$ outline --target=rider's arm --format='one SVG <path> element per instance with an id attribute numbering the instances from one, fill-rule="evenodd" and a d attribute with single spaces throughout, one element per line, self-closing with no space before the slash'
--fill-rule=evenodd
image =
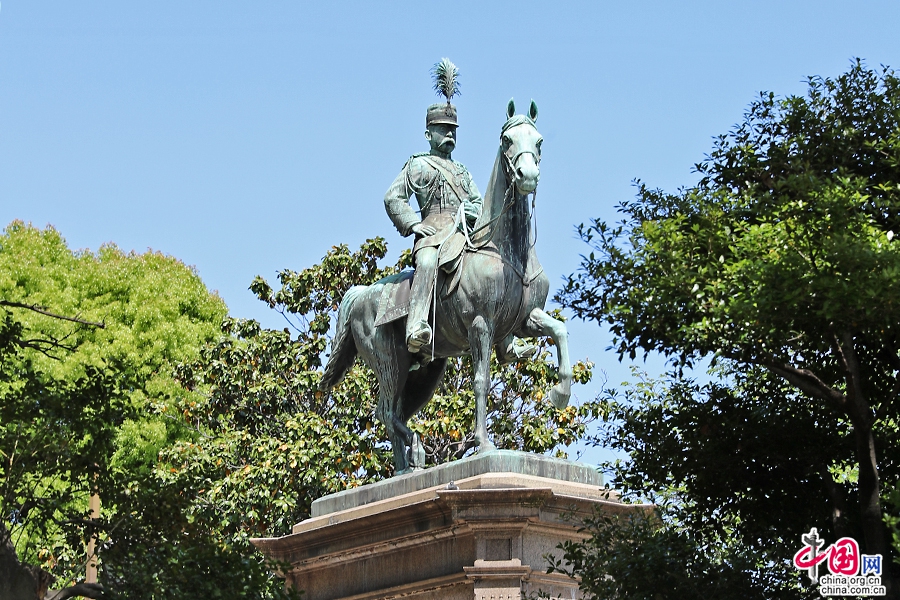
<path id="1" fill-rule="evenodd" d="M 483 207 L 483 199 L 474 181 L 469 173 L 467 171 L 469 196 L 464 202 L 464 209 L 468 220 L 474 222 L 481 214 Z"/>
<path id="2" fill-rule="evenodd" d="M 408 203 L 413 191 L 409 182 L 411 160 L 406 164 L 401 172 L 390 186 L 384 198 L 385 208 L 387 213 L 402 236 L 410 236 L 412 227 L 420 222 L 420 218 Z"/>

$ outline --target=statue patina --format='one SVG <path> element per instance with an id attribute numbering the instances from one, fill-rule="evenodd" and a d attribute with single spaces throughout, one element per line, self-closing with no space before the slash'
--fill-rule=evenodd
<path id="1" fill-rule="evenodd" d="M 415 234 L 416 273 L 413 278 L 408 319 L 394 306 L 404 285 L 409 286 L 409 274 L 394 275 L 370 286 L 357 286 L 348 290 L 340 305 L 337 328 L 320 389 L 328 390 L 340 381 L 358 354 L 376 374 L 380 385 L 376 416 L 385 426 L 391 443 L 397 475 L 424 466 L 424 452 L 406 422 L 429 401 L 442 378 L 449 357 L 472 355 L 476 408 L 475 439 L 479 452 L 494 449 L 487 432 L 486 417 L 490 375 L 490 353 L 493 347 L 502 361 L 514 360 L 534 351 L 517 342 L 518 337 L 550 336 L 556 343 L 560 382 L 550 391 L 549 398 L 558 409 L 567 406 L 571 391 L 572 376 L 565 325 L 543 311 L 550 284 L 535 254 L 530 197 L 537 191 L 542 138 L 535 127 L 539 109 L 532 100 L 528 115 L 516 115 L 514 102 L 510 100 L 486 194 L 482 200 L 466 168 L 449 158 L 455 145 L 456 111 L 449 101 L 453 94 L 444 93 L 448 103 L 429 106 L 426 119 L 431 153 L 411 157 L 385 197 L 386 208 L 402 234 Z M 413 193 L 420 204 L 422 219 L 407 204 Z"/>

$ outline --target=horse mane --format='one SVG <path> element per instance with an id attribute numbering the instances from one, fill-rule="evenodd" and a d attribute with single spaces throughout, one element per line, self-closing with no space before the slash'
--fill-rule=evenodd
<path id="1" fill-rule="evenodd" d="M 503 208 L 506 193 L 508 186 L 502 164 L 502 149 L 498 144 L 498 148 L 494 164 L 483 200 L 482 212 L 475 225 L 476 229 L 498 217 Z"/>

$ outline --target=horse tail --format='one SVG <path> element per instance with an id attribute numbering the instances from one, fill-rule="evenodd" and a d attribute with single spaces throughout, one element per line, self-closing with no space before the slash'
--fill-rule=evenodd
<path id="1" fill-rule="evenodd" d="M 367 288 L 366 286 L 354 286 L 347 291 L 340 305 L 335 337 L 332 342 L 331 353 L 322 378 L 318 387 L 322 392 L 329 390 L 339 383 L 353 364 L 357 353 L 357 349 L 352 335 L 350 315 L 357 300 Z"/>

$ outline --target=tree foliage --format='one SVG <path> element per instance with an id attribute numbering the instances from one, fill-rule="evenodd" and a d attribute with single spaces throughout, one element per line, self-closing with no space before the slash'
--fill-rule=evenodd
<path id="1" fill-rule="evenodd" d="M 900 80 L 890 69 L 870 70 L 857 60 L 847 72 L 834 79 L 810 78 L 807 95 L 781 98 L 766 92 L 750 105 L 742 123 L 717 139 L 710 155 L 695 167 L 702 177 L 697 185 L 672 194 L 639 185 L 637 198 L 619 206 L 625 220 L 615 227 L 597 220 L 578 230 L 593 250 L 559 296 L 578 316 L 610 324 L 620 356 L 658 350 L 682 366 L 706 357 L 725 361 L 728 372 L 737 376 L 736 387 L 686 391 L 675 386 L 665 401 L 620 413 L 632 451 L 654 443 L 681 452 L 682 466 L 662 456 L 622 474 L 623 484 L 643 469 L 650 486 L 682 481 L 700 513 L 717 510 L 740 516 L 741 529 L 747 532 L 751 520 L 770 528 L 773 538 L 792 536 L 830 514 L 832 534 L 858 537 L 865 553 L 890 554 L 883 518 L 882 491 L 898 485 L 897 428 L 900 385 L 900 304 L 900 252 L 894 239 L 900 225 Z M 781 510 L 765 495 L 776 491 L 789 505 Z M 725 486 L 719 493 L 709 483 L 709 473 L 717 473 Z M 677 437 L 659 428 L 660 422 L 678 422 Z M 746 490 L 732 485 L 743 478 Z M 729 447 L 731 461 L 720 459 Z M 817 506 L 803 508 L 800 498 Z M 708 440 L 701 432 L 717 430 Z"/>
<path id="2" fill-rule="evenodd" d="M 173 364 L 196 357 L 201 345 L 215 336 L 226 309 L 220 299 L 208 292 L 194 272 L 175 259 L 158 253 L 125 253 L 109 244 L 96 253 L 70 250 L 58 232 L 13 221 L 0 238 L 0 416 L 0 543 L 10 541 L 20 563 L 42 569 L 65 585 L 84 579 L 86 540 L 97 536 L 105 565 L 112 569 L 119 558 L 115 551 L 129 540 L 136 516 L 162 509 L 154 494 L 154 471 L 158 450 L 181 435 L 184 424 L 155 415 L 149 408 L 180 389 L 172 375 Z M 99 493 L 103 503 L 101 519 L 89 519 L 88 500 L 92 492 Z"/>
<path id="3" fill-rule="evenodd" d="M 685 514 L 684 505 L 659 507 L 654 516 L 639 512 L 627 515 L 605 515 L 599 512 L 586 519 L 581 530 L 588 538 L 581 542 L 568 541 L 561 544 L 562 553 L 559 558 L 551 556 L 549 570 L 580 578 L 582 591 L 589 597 L 628 600 L 699 598 L 769 600 L 819 597 L 815 591 L 800 589 L 795 572 L 792 582 L 776 553 L 770 550 L 760 553 L 733 543 L 726 537 L 712 535 L 708 528 L 698 530 L 683 524 L 679 518 Z"/>
<path id="4" fill-rule="evenodd" d="M 38 333 L 25 328 L 5 309 L 0 329 L 0 489 L 0 581 L 0 595 L 3 599 L 42 595 L 57 575 L 74 575 L 86 565 L 84 548 L 88 538 L 97 532 L 97 526 L 89 520 L 86 500 L 93 486 L 110 481 L 107 457 L 115 452 L 116 427 L 129 414 L 113 377 L 109 372 L 88 368 L 75 381 L 56 378 L 37 368 L 28 355 Z M 41 350 L 48 351 L 53 347 L 45 345 Z"/>
<path id="5" fill-rule="evenodd" d="M 601 424 L 595 442 L 629 457 L 607 466 L 615 474 L 610 484 L 627 498 L 655 502 L 660 508 L 653 516 L 611 519 L 599 515 L 587 523 L 590 542 L 566 544 L 564 556 L 601 598 L 600 589 L 615 590 L 624 597 L 683 597 L 690 590 L 704 590 L 718 598 L 789 597 L 817 593 L 802 581 L 805 576 L 792 567 L 791 558 L 803 534 L 815 525 L 822 532 L 832 529 L 832 515 L 826 502 L 815 501 L 835 479 L 846 479 L 854 462 L 852 435 L 834 413 L 817 414 L 814 403 L 790 385 L 760 369 L 726 371 L 723 365 L 714 380 L 701 383 L 678 376 L 654 380 L 643 375 L 620 394 L 610 392 L 603 407 L 609 418 Z M 597 574 L 607 568 L 613 580 L 597 581 Z M 633 570 L 654 571 L 653 577 L 639 577 Z M 844 506 L 844 512 L 852 516 L 854 507 Z M 693 552 L 696 559 L 683 560 Z"/>

